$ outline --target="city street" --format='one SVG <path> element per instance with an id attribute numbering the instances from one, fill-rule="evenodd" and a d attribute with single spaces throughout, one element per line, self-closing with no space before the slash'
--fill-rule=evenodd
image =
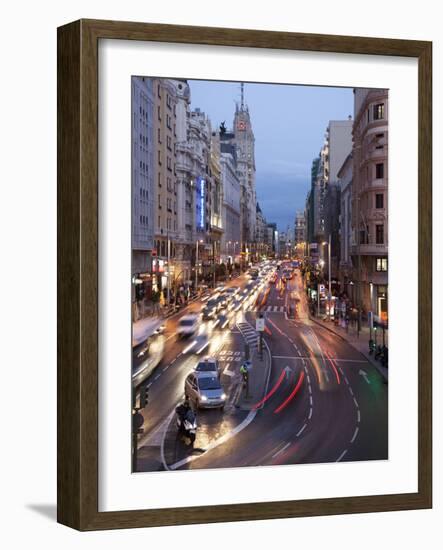
<path id="1" fill-rule="evenodd" d="M 177 339 L 178 320 L 190 312 L 200 313 L 205 301 L 196 301 L 167 321 L 165 335 L 166 342 L 163 359 L 148 379 L 149 403 L 140 411 L 144 416 L 143 431 L 138 437 L 137 471 L 192 469 L 364 460 L 388 459 L 388 386 L 375 368 L 351 345 L 310 319 L 301 275 L 297 268 L 292 278 L 283 283 L 280 269 L 276 282 L 272 283 L 269 275 L 262 276 L 252 299 L 246 294 L 240 309 L 228 311 L 229 325 L 223 330 L 218 327 L 212 328 L 213 321 L 200 321 L 198 336 L 182 339 Z M 187 444 L 179 434 L 175 420 L 175 407 L 184 400 L 185 379 L 202 357 L 217 357 L 220 363 L 222 386 L 227 397 L 224 409 L 197 410 L 198 426 L 194 445 Z M 261 313 L 265 319 L 263 359 L 259 364 L 263 382 L 254 386 L 254 377 L 258 377 L 258 356 L 255 320 Z M 250 375 L 251 395 L 247 398 L 239 371 L 245 359 L 245 342 L 249 344 L 253 368 Z M 250 280 L 244 275 L 227 285 L 244 287 Z M 208 343 L 198 356 L 196 346 L 190 348 L 193 339 Z M 289 319 L 286 311 L 295 311 L 295 317 Z"/>

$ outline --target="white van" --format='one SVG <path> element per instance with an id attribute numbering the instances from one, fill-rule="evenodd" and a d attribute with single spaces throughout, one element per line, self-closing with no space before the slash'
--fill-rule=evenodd
<path id="1" fill-rule="evenodd" d="M 199 315 L 189 314 L 181 317 L 178 323 L 177 332 L 178 337 L 190 336 L 197 332 L 199 323 Z"/>

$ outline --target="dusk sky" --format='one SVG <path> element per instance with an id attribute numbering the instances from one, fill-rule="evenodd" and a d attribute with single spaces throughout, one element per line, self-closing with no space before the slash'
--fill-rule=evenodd
<path id="1" fill-rule="evenodd" d="M 276 222 L 279 230 L 286 230 L 287 225 L 293 227 L 296 210 L 304 210 L 306 195 L 310 185 L 310 171 L 313 158 L 317 156 L 323 143 L 324 136 L 329 120 L 342 120 L 353 114 L 353 95 L 352 88 L 337 88 L 267 84 L 253 84 L 245 83 L 245 102 L 248 106 L 256 142 L 255 154 L 256 164 L 256 181 L 257 197 L 267 222 Z M 224 120 L 228 129 L 232 128 L 236 101 L 240 101 L 240 83 L 199 81 L 188 80 L 191 90 L 191 105 L 193 110 L 198 107 L 208 115 L 215 130 Z"/>

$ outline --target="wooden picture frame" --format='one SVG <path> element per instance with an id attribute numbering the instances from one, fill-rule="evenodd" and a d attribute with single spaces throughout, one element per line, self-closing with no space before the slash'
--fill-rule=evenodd
<path id="1" fill-rule="evenodd" d="M 428 508 L 432 507 L 432 375 L 431 368 L 432 346 L 432 215 L 432 46 L 430 42 L 359 37 L 337 36 L 108 21 L 80 20 L 58 28 L 58 522 L 80 530 L 91 530 L 234 521 Z M 98 220 L 98 43 L 100 39 L 115 39 L 245 47 L 410 57 L 418 58 L 419 114 L 418 126 L 419 142 L 418 191 L 419 243 L 418 257 L 419 273 L 418 480 L 418 493 L 321 499 L 111 512 L 98 512 Z"/>

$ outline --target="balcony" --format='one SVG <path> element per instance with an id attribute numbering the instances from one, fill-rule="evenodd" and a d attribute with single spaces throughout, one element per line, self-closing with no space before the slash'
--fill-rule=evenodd
<path id="1" fill-rule="evenodd" d="M 384 179 L 375 179 L 368 181 L 365 182 L 361 184 L 361 191 L 382 190 L 386 190 L 387 188 L 387 181 L 384 177 Z"/>
<path id="2" fill-rule="evenodd" d="M 382 256 L 386 256 L 388 253 L 388 244 L 361 244 L 359 248 L 360 248 L 360 255 L 362 256 L 373 255 L 378 256 L 378 255 Z M 351 255 L 358 255 L 358 246 L 354 244 L 351 248 Z"/>

